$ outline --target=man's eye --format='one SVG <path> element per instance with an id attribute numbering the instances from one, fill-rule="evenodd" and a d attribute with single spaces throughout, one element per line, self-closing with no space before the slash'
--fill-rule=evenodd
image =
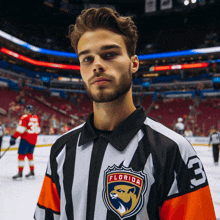
<path id="1" fill-rule="evenodd" d="M 104 56 L 103 56 L 105 59 L 109 59 L 113 58 L 118 54 L 115 52 L 112 52 L 104 54 Z"/>
<path id="2" fill-rule="evenodd" d="M 83 60 L 83 62 L 91 62 L 92 61 L 92 57 L 85 57 Z"/>

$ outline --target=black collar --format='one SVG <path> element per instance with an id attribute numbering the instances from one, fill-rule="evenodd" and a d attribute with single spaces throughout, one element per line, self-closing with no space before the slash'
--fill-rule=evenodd
<path id="1" fill-rule="evenodd" d="M 109 143 L 119 151 L 123 151 L 131 140 L 141 127 L 146 117 L 145 113 L 142 107 L 138 107 L 119 127 L 114 130 L 110 136 L 105 137 Z M 92 112 L 88 117 L 86 122 L 82 128 L 82 130 L 79 142 L 79 146 L 85 145 L 86 144 L 90 142 L 99 137 L 97 133 L 96 135 L 95 129 L 93 123 L 94 114 Z"/>

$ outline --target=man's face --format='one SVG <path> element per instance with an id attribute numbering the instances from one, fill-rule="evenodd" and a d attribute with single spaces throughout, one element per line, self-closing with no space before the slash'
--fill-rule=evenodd
<path id="1" fill-rule="evenodd" d="M 102 29 L 98 29 L 94 31 L 89 31 L 83 34 L 78 43 L 78 53 L 80 64 L 80 69 L 87 93 L 92 101 L 99 102 L 109 102 L 117 99 L 128 92 L 131 88 L 132 82 L 132 73 L 136 72 L 138 68 L 138 60 L 136 55 L 131 58 L 129 58 L 125 44 L 122 36 L 111 31 L 106 30 Z M 135 69 L 133 66 L 133 60 L 135 60 Z"/>
<path id="2" fill-rule="evenodd" d="M 28 110 L 24 110 L 24 114 L 26 115 L 30 114 L 30 111 Z"/>

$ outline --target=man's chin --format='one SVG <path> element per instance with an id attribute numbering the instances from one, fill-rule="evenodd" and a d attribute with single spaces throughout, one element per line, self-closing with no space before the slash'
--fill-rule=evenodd
<path id="1" fill-rule="evenodd" d="M 88 95 L 92 101 L 96 102 L 97 103 L 104 103 L 111 102 L 117 99 L 118 98 L 120 98 L 116 95 L 114 94 L 110 94 L 103 92 L 105 93 L 99 94 L 88 94 Z"/>
<path id="2" fill-rule="evenodd" d="M 129 81 L 129 83 L 121 85 L 119 88 L 114 90 L 109 88 L 108 89 L 106 88 L 100 89 L 100 87 L 99 86 L 99 90 L 88 90 L 87 86 L 86 89 L 87 94 L 91 100 L 97 103 L 106 103 L 114 101 L 125 95 L 129 91 L 131 87 L 131 83 Z"/>

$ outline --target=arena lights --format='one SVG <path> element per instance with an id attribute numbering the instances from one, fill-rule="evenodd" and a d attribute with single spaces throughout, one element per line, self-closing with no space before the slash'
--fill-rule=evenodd
<path id="1" fill-rule="evenodd" d="M 156 59 L 172 57 L 185 56 L 202 55 L 200 54 L 215 53 L 220 52 L 220 46 L 216 47 L 205 48 L 197 49 L 187 50 L 181 51 L 169 52 L 163 53 L 159 53 L 144 55 L 140 55 L 138 56 L 139 60 L 143 60 Z"/>
<path id="2" fill-rule="evenodd" d="M 146 73 L 148 74 L 144 74 L 141 76 L 146 77 L 158 77 L 159 75 L 159 73 Z"/>
<path id="3" fill-rule="evenodd" d="M 199 63 L 183 64 L 172 65 L 162 66 L 155 66 L 150 68 L 150 70 L 151 72 L 156 71 L 164 71 L 173 70 L 186 69 L 201 68 L 205 68 L 209 66 L 209 62 L 205 62 L 203 63 Z"/>
<path id="4" fill-rule="evenodd" d="M 184 3 L 185 6 L 189 5 L 189 0 L 185 0 Z"/>
<path id="5" fill-rule="evenodd" d="M 6 33 L 0 30 L 0 37 L 2 37 L 14 43 L 31 50 L 35 52 L 37 52 L 50 55 L 60 56 L 64 57 L 77 58 L 77 55 L 74 53 L 58 51 L 45 49 L 37 47 L 27 43 L 27 42 L 21 40 Z"/>
<path id="6" fill-rule="evenodd" d="M 71 65 L 55 63 L 40 61 L 32 59 L 17 53 L 7 49 L 3 47 L 0 50 L 0 52 L 11 56 L 26 62 L 34 65 L 47 67 L 54 68 L 64 69 L 71 70 L 80 70 L 80 66 L 76 65 Z"/>
<path id="7" fill-rule="evenodd" d="M 60 77 L 56 78 L 60 81 L 71 82 L 72 81 L 77 82 L 81 82 L 82 80 L 83 79 L 76 78 L 62 77 Z"/>
<path id="8" fill-rule="evenodd" d="M 202 55 L 200 54 L 213 53 L 220 52 L 220 46 L 218 47 L 213 47 L 198 49 L 194 49 L 181 51 L 169 52 L 163 53 L 159 53 L 143 55 L 138 55 L 138 59 L 140 60 L 159 59 L 172 57 L 185 56 Z M 44 49 L 37 47 L 36 47 L 25 42 L 2 31 L 0 29 L 0 37 L 2 37 L 10 41 L 26 48 L 33 51 L 33 52 L 37 52 L 50 55 L 60 56 L 72 58 L 77 58 L 77 54 L 73 53 L 58 51 Z"/>
<path id="9" fill-rule="evenodd" d="M 196 0 L 190 0 L 192 1 L 188 0 L 184 0 L 184 5 L 187 6 L 191 3 L 194 4 L 198 1 Z"/>

